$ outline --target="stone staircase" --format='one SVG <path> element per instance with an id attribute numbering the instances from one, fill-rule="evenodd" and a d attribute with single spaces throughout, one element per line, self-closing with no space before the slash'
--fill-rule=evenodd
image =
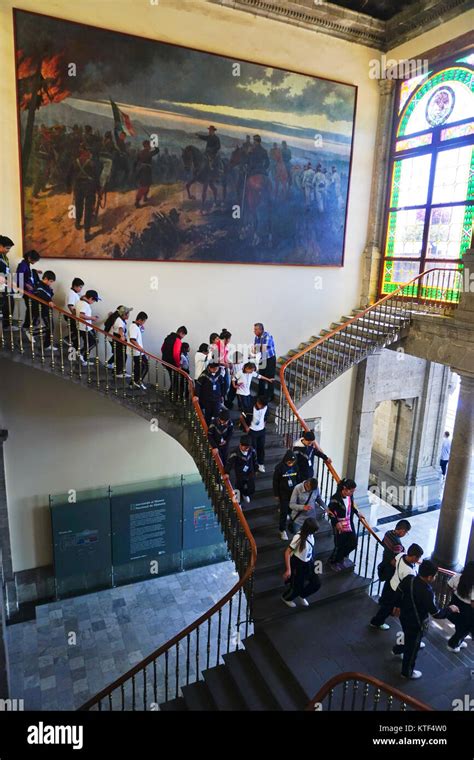
<path id="1" fill-rule="evenodd" d="M 283 555 L 286 545 L 280 538 L 278 528 L 278 505 L 272 491 L 273 470 L 286 449 L 279 421 L 281 387 L 278 379 L 275 385 L 276 408 L 271 411 L 267 437 L 266 473 L 257 475 L 257 491 L 250 504 L 243 505 L 243 511 L 257 546 L 258 554 L 253 583 L 254 594 L 252 612 L 254 633 L 237 644 L 236 650 L 223 655 L 223 664 L 203 671 L 203 680 L 181 687 L 182 697 L 161 704 L 162 710 L 234 710 L 239 709 L 302 710 L 313 695 L 303 689 L 286 665 L 284 647 L 275 657 L 275 648 L 268 637 L 269 626 L 275 621 L 284 630 L 298 620 L 306 627 L 307 608 L 289 609 L 280 599 L 283 589 Z M 400 311 L 385 319 L 379 315 L 368 317 L 330 337 L 319 352 L 310 353 L 296 364 L 297 372 L 290 374 L 288 389 L 298 407 L 342 373 L 377 349 L 390 344 L 401 338 L 409 323 L 408 313 Z M 32 357 L 28 346 L 21 352 L 16 332 L 0 345 L 0 357 L 22 362 L 41 370 L 50 372 L 103 394 L 148 419 L 158 417 L 162 428 L 186 447 L 194 457 L 203 474 L 202 442 L 193 448 L 190 430 L 177 403 L 170 401 L 163 387 L 150 398 L 123 385 L 118 389 L 108 387 L 106 369 L 97 363 L 92 371 L 72 367 L 65 372 L 62 357 L 41 359 Z M 310 614 L 317 624 L 322 610 L 329 620 L 339 619 L 347 605 L 373 603 L 366 594 L 371 579 L 355 574 L 353 566 L 336 574 L 326 564 L 333 547 L 332 529 L 322 513 L 319 531 L 316 536 L 316 559 L 324 563 L 320 590 L 310 601 Z M 359 313 L 356 309 L 352 315 L 341 320 L 278 360 L 279 367 L 290 358 Z M 304 657 L 310 657 L 302 635 Z M 323 684 L 317 681 L 313 694 Z M 323 629 L 319 632 L 324 641 Z"/>

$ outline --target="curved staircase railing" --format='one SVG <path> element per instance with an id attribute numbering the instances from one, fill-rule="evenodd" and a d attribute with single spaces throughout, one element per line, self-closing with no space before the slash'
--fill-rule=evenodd
<path id="1" fill-rule="evenodd" d="M 279 431 L 288 446 L 292 445 L 301 430 L 310 430 L 296 405 L 304 403 L 305 398 L 313 396 L 346 370 L 363 360 L 373 352 L 399 339 L 403 329 L 409 324 L 413 314 L 449 314 L 457 306 L 461 290 L 462 274 L 459 269 L 434 267 L 420 274 L 345 321 L 316 340 L 306 345 L 283 363 L 279 372 L 281 389 L 277 423 Z M 369 593 L 378 593 L 381 585 L 376 570 L 383 544 L 363 515 L 356 508 L 358 542 L 354 557 L 355 572 L 372 580 Z M 325 501 L 341 478 L 332 464 L 317 459 L 315 471 Z M 440 570 L 435 594 L 441 598 L 445 584 L 440 578 L 449 571 Z"/>
<path id="2" fill-rule="evenodd" d="M 25 333 L 15 321 L 10 307 L 8 327 L 0 333 L 0 348 L 60 376 L 67 376 L 113 398 L 118 399 L 150 420 L 161 414 L 174 428 L 175 436 L 185 444 L 193 457 L 209 494 L 239 576 L 235 586 L 203 615 L 84 704 L 80 710 L 101 709 L 155 709 L 158 704 L 178 696 L 181 687 L 199 678 L 200 670 L 219 663 L 222 655 L 240 647 L 240 640 L 248 635 L 252 617 L 252 576 L 256 560 L 256 545 L 218 455 L 213 454 L 207 439 L 207 426 L 194 391 L 194 384 L 188 374 L 147 351 L 111 335 L 94 325 L 78 345 L 77 326 L 88 323 L 64 310 L 18 288 L 13 289 L 27 300 L 28 329 Z M 147 390 L 129 387 L 131 380 L 115 370 L 131 351 L 137 351 L 148 360 Z M 113 362 L 107 363 L 107 343 L 112 351 Z"/>
<path id="3" fill-rule="evenodd" d="M 433 711 L 432 707 L 371 676 L 356 672 L 344 672 L 332 678 L 325 683 L 306 707 L 306 711 L 388 711 Z"/>
<path id="4" fill-rule="evenodd" d="M 130 388 L 126 377 L 117 372 L 117 358 L 137 349 L 136 345 L 121 340 L 91 324 L 95 340 L 91 341 L 87 330 L 80 353 L 75 335 L 78 325 L 88 323 L 53 304 L 49 305 L 35 296 L 15 287 L 14 291 L 26 299 L 30 325 L 25 335 L 14 321 L 10 308 L 8 328 L 0 334 L 0 348 L 28 357 L 33 365 L 37 362 L 58 374 L 86 384 L 107 395 L 118 398 L 147 418 L 160 414 L 181 429 L 210 496 L 239 575 L 239 580 L 230 591 L 202 616 L 81 706 L 80 710 L 103 709 L 157 709 L 159 704 L 177 698 L 182 686 L 199 680 L 201 668 L 219 664 L 224 653 L 241 648 L 241 627 L 248 634 L 252 619 L 252 576 L 256 561 L 256 545 L 241 508 L 235 497 L 218 455 L 213 454 L 207 440 L 207 426 L 194 393 L 194 385 L 188 374 L 140 348 L 140 355 L 147 358 L 149 371 L 146 390 Z M 277 428 L 285 444 L 293 443 L 301 429 L 309 429 L 296 407 L 310 391 L 312 396 L 346 369 L 365 358 L 370 352 L 391 342 L 409 322 L 414 311 L 442 313 L 456 305 L 456 298 L 446 296 L 454 290 L 452 270 L 432 269 L 418 276 L 309 345 L 285 362 L 280 371 L 281 392 Z M 378 550 L 382 542 L 362 515 L 357 510 L 359 539 L 355 565 L 358 572 L 374 580 Z M 320 483 L 324 499 L 340 478 L 332 464 L 325 462 L 321 469 Z M 331 357 L 329 342 L 334 338 L 344 350 L 336 362 Z M 112 362 L 106 360 L 107 341 L 113 349 Z M 39 320 L 39 330 L 33 328 L 35 315 Z M 48 348 L 50 335 L 55 349 Z M 454 279 L 461 273 L 454 269 Z"/>

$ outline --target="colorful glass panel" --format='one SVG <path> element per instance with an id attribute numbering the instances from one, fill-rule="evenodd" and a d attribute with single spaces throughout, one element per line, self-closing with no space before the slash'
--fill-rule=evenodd
<path id="1" fill-rule="evenodd" d="M 408 102 L 399 124 L 398 136 L 413 134 L 444 123 L 460 121 L 464 119 L 472 118 L 473 106 L 474 78 L 472 72 L 469 68 L 460 67 L 446 69 L 429 78 L 419 89 Z"/>
<path id="2" fill-rule="evenodd" d="M 385 255 L 396 257 L 409 257 L 416 258 L 421 255 L 425 217 L 426 212 L 424 208 L 415 210 L 403 210 L 389 213 L 389 221 Z"/>
<path id="3" fill-rule="evenodd" d="M 406 158 L 396 161 L 394 165 L 392 188 L 390 203 L 391 208 L 400 208 L 425 204 L 427 199 L 428 188 L 431 160 L 431 154 L 421 156 L 417 156 L 412 158 Z"/>
<path id="4" fill-rule="evenodd" d="M 408 99 L 414 91 L 419 84 L 427 77 L 427 74 L 421 74 L 423 75 L 406 80 L 402 82 L 400 91 L 399 108 L 398 112 L 399 115 Z"/>
<path id="5" fill-rule="evenodd" d="M 470 122 L 472 123 L 462 124 L 446 128 L 441 131 L 441 141 L 449 140 L 471 135 L 474 135 L 474 122 Z M 397 146 L 397 151 L 402 149 L 398 148 L 398 144 L 404 141 L 398 141 Z M 410 142 L 410 140 L 406 140 L 405 142 Z M 417 139 L 416 137 L 411 139 Z"/>
<path id="6" fill-rule="evenodd" d="M 441 151 L 437 155 L 432 200 L 432 204 L 447 203 L 453 203 L 473 199 L 473 179 L 474 165 L 473 161 L 474 151 L 470 145 Z"/>
<path id="7" fill-rule="evenodd" d="M 459 259 L 470 242 L 471 229 L 465 225 L 466 206 L 448 206 L 435 208 L 431 212 L 426 255 L 427 259 Z"/>
<path id="8" fill-rule="evenodd" d="M 396 151 L 398 152 L 412 149 L 429 145 L 432 143 L 432 133 L 428 133 L 410 138 L 398 140 L 396 144 Z"/>

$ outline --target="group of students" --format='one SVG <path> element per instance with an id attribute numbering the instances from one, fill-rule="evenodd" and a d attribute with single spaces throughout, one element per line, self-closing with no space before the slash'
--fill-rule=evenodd
<path id="1" fill-rule="evenodd" d="M 379 610 L 369 623 L 371 627 L 382 631 L 389 630 L 390 626 L 386 621 L 390 616 L 399 617 L 404 636 L 404 644 L 396 644 L 392 649 L 393 655 L 402 658 L 401 676 L 410 679 L 419 679 L 423 673 L 415 668 L 417 653 L 426 646 L 422 639 L 428 627 L 430 617 L 441 619 L 447 618 L 456 627 L 446 646 L 452 652 L 457 652 L 468 646 L 464 639 L 469 635 L 474 636 L 474 562 L 468 562 L 462 573 L 457 573 L 452 576 L 448 583 L 452 593 L 450 603 L 440 610 L 436 604 L 432 586 L 438 571 L 437 566 L 429 559 L 421 560 L 425 551 L 417 544 L 413 542 L 406 551 L 401 541 L 407 535 L 411 528 L 409 521 L 404 519 L 398 522 L 393 530 L 387 531 L 383 539 L 384 549 L 382 559 L 378 567 L 378 577 L 384 584 L 379 599 Z"/>
<path id="2" fill-rule="evenodd" d="M 39 333 L 43 350 L 53 353 L 59 350 L 52 342 L 52 323 L 50 308 L 53 304 L 56 275 L 52 270 L 41 271 L 34 267 L 40 260 L 40 254 L 34 249 L 24 253 L 15 273 L 17 287 L 23 291 L 26 310 L 22 328 L 25 338 L 34 346 Z M 107 361 L 108 368 L 114 368 L 116 378 L 130 378 L 130 387 L 146 389 L 144 381 L 148 372 L 148 358 L 143 352 L 143 334 L 148 315 L 141 310 L 129 328 L 127 324 L 133 308 L 120 305 L 105 319 L 104 330 L 110 337 L 111 356 Z M 80 277 L 74 277 L 62 308 L 71 316 L 64 315 L 66 328 L 64 340 L 68 347 L 74 349 L 82 366 L 95 363 L 92 354 L 97 351 L 97 339 L 93 327 L 100 319 L 92 313 L 93 304 L 102 300 L 95 289 L 89 289 L 84 292 L 85 283 Z M 19 330 L 18 326 L 13 324 L 13 301 L 10 287 L 4 285 L 2 292 L 2 313 L 3 329 Z M 7 277 L 11 274 L 8 253 L 13 244 L 10 239 L 0 235 L 0 274 Z M 125 371 L 129 352 L 132 358 L 132 376 Z M 133 347 L 129 349 L 117 342 L 114 338 L 131 343 Z M 36 300 L 32 295 L 44 302 Z"/>

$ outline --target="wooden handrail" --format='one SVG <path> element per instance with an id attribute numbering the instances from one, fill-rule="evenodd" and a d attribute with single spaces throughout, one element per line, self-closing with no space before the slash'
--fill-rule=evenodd
<path id="1" fill-rule="evenodd" d="M 288 366 L 347 327 L 363 317 L 368 313 L 378 307 L 386 301 L 392 298 L 408 287 L 417 280 L 432 272 L 437 271 L 447 272 L 448 271 L 459 271 L 459 269 L 443 269 L 438 267 L 434 267 L 419 274 L 389 294 L 380 299 L 350 319 L 306 347 L 296 354 L 290 357 L 282 366 L 279 371 L 280 383 L 286 402 L 299 422 L 303 430 L 308 431 L 309 427 L 299 413 L 290 395 L 285 378 L 285 372 Z M 366 529 L 379 544 L 383 545 L 382 541 L 375 533 L 369 524 L 354 505 L 357 514 L 360 521 Z M 324 461 L 324 465 L 327 467 L 333 478 L 338 484 L 341 478 L 331 463 Z"/>
<path id="2" fill-rule="evenodd" d="M 346 681 L 359 681 L 367 683 L 373 686 L 377 689 L 387 694 L 412 707 L 418 711 L 434 711 L 434 708 L 410 696 L 374 677 L 357 672 L 346 672 L 337 675 L 328 680 L 320 689 L 305 709 L 305 711 L 315 711 L 315 706 L 321 704 L 323 700 L 334 687 Z"/>

